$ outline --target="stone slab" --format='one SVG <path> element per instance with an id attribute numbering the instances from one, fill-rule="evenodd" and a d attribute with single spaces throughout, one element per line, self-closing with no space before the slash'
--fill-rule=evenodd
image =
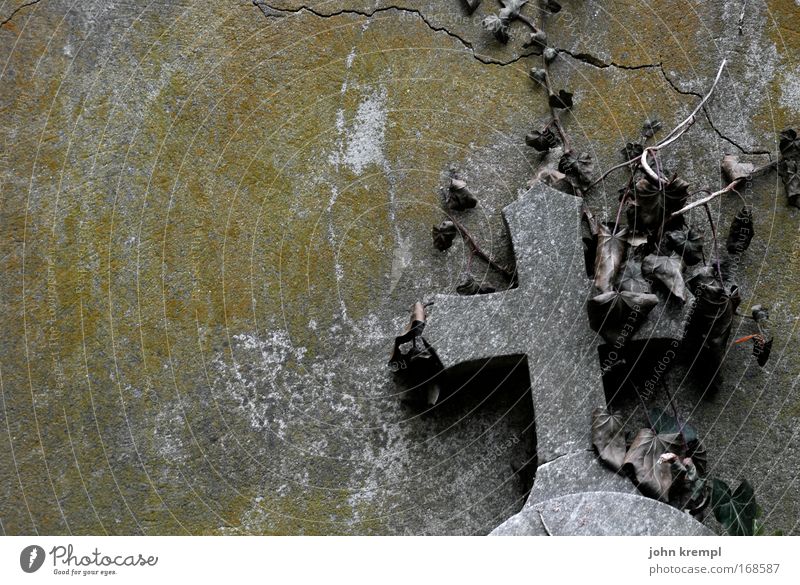
<path id="1" fill-rule="evenodd" d="M 491 534 L 498 535 L 537 535 L 548 534 L 554 536 L 712 536 L 712 532 L 689 515 L 661 502 L 640 495 L 612 492 L 587 492 L 563 496 L 535 504 L 530 515 L 534 518 L 519 521 Z"/>

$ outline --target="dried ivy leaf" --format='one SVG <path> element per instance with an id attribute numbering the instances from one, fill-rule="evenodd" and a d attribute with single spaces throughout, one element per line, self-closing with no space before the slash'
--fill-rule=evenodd
<path id="1" fill-rule="evenodd" d="M 637 232 L 646 232 L 658 230 L 665 218 L 664 199 L 663 194 L 659 188 L 647 178 L 641 178 L 634 185 L 633 192 L 634 196 L 627 209 L 628 224 Z"/>
<path id="2" fill-rule="evenodd" d="M 768 309 L 759 304 L 758 304 L 753 306 L 751 310 L 751 314 L 753 318 L 756 323 L 762 323 L 766 322 L 769 318 L 769 314 Z"/>
<path id="3" fill-rule="evenodd" d="M 630 468 L 639 487 L 643 491 L 663 501 L 668 501 L 670 489 L 673 481 L 672 472 L 668 461 L 660 461 L 661 456 L 669 452 L 682 457 L 684 453 L 683 445 L 678 434 L 656 434 L 652 429 L 641 429 L 636 436 L 626 454 L 623 465 Z"/>
<path id="4" fill-rule="evenodd" d="M 699 267 L 690 278 L 686 280 L 686 286 L 691 291 L 694 296 L 698 296 L 702 286 L 718 284 L 718 278 L 716 268 L 711 265 Z"/>
<path id="5" fill-rule="evenodd" d="M 650 138 L 656 134 L 661 128 L 662 124 L 659 120 L 655 119 L 649 119 L 644 122 L 642 129 L 642 136 L 646 138 Z"/>
<path id="6" fill-rule="evenodd" d="M 664 187 L 665 202 L 665 209 L 668 215 L 684 207 L 688 201 L 690 184 L 675 175 L 670 180 Z"/>
<path id="7" fill-rule="evenodd" d="M 558 1 L 552 0 L 545 0 L 543 4 L 543 8 L 549 12 L 555 14 L 561 11 L 562 7 Z"/>
<path id="8" fill-rule="evenodd" d="M 651 290 L 650 284 L 643 276 L 640 262 L 634 258 L 629 258 L 620 274 L 618 285 L 618 289 L 622 292 L 629 292 L 649 294 Z"/>
<path id="9" fill-rule="evenodd" d="M 722 158 L 721 169 L 724 177 L 729 183 L 739 179 L 746 179 L 750 177 L 755 169 L 755 165 L 747 162 L 740 162 L 737 156 L 733 155 L 727 155 Z"/>
<path id="10" fill-rule="evenodd" d="M 463 210 L 473 208 L 477 205 L 477 199 L 469 189 L 466 182 L 454 176 L 451 180 L 449 188 L 448 206 L 455 210 Z"/>
<path id="11" fill-rule="evenodd" d="M 665 235 L 666 246 L 669 251 L 673 252 L 683 259 L 687 265 L 692 266 L 701 262 L 704 258 L 703 250 L 704 242 L 704 235 L 698 230 L 692 227 L 687 232 L 680 230 L 669 231 Z"/>
<path id="12" fill-rule="evenodd" d="M 642 260 L 642 270 L 644 275 L 655 279 L 659 281 L 677 298 L 684 302 L 686 298 L 685 282 L 682 274 L 684 266 L 683 260 L 678 256 L 674 254 L 670 256 L 662 256 L 650 254 Z"/>
<path id="13" fill-rule="evenodd" d="M 487 31 L 492 32 L 496 39 L 505 45 L 510 39 L 510 34 L 509 21 L 501 18 L 500 16 L 492 14 L 487 16 L 482 22 L 482 25 Z"/>
<path id="14" fill-rule="evenodd" d="M 410 320 L 403 333 L 395 338 L 393 350 L 388 365 L 395 372 L 407 371 L 414 366 L 420 364 L 416 362 L 435 358 L 431 348 L 422 337 L 426 321 L 425 307 L 421 302 L 417 302 L 412 307 Z"/>
<path id="15" fill-rule="evenodd" d="M 628 142 L 620 151 L 625 161 L 636 159 L 640 158 L 644 151 L 644 147 L 641 143 L 635 142 Z"/>
<path id="16" fill-rule="evenodd" d="M 546 47 L 542 53 L 546 63 L 549 64 L 553 62 L 558 56 L 558 52 L 554 48 L 550 47 Z M 558 107 L 557 105 L 552 107 Z M 570 98 L 571 100 L 571 93 Z"/>
<path id="17" fill-rule="evenodd" d="M 456 290 L 458 294 L 466 296 L 480 294 L 487 294 L 496 292 L 495 288 L 488 285 L 484 285 L 482 281 L 478 282 L 471 273 L 466 273 L 463 280 L 457 285 Z"/>
<path id="18" fill-rule="evenodd" d="M 532 80 L 542 85 L 544 85 L 546 81 L 546 73 L 544 69 L 534 67 L 530 70 L 529 74 Z"/>
<path id="19" fill-rule="evenodd" d="M 754 235 L 754 230 L 752 218 L 752 212 L 746 208 L 742 208 L 737 214 L 732 222 L 727 240 L 727 249 L 729 254 L 733 255 L 742 253 L 747 250 Z"/>
<path id="20" fill-rule="evenodd" d="M 780 158 L 778 164 L 778 172 L 784 184 L 788 200 L 791 205 L 800 208 L 800 139 L 796 130 L 792 129 L 787 129 L 781 132 L 779 145 L 780 147 Z"/>
<path id="21" fill-rule="evenodd" d="M 568 109 L 573 107 L 573 93 L 561 89 L 558 94 L 550 94 L 549 99 L 549 105 L 554 108 L 561 109 Z"/>
<path id="22" fill-rule="evenodd" d="M 444 220 L 437 226 L 433 226 L 432 231 L 432 236 L 434 245 L 439 251 L 444 251 L 451 247 L 455 238 L 458 233 L 457 229 L 453 222 L 449 220 Z"/>
<path id="23" fill-rule="evenodd" d="M 563 154 L 559 161 L 558 170 L 566 175 L 575 187 L 582 190 L 587 188 L 591 183 L 591 176 L 593 168 L 593 163 L 591 155 L 587 153 L 582 153 L 576 156 L 571 150 Z"/>
<path id="24" fill-rule="evenodd" d="M 622 417 L 618 414 L 611 414 L 606 408 L 595 408 L 592 413 L 592 443 L 600 459 L 614 470 L 619 471 L 622 467 L 626 452 L 626 444 Z"/>
<path id="25" fill-rule="evenodd" d="M 600 292 L 607 292 L 613 289 L 613 284 L 624 260 L 627 247 L 626 237 L 628 232 L 627 227 L 617 230 L 612 226 L 605 224 L 599 224 L 598 228 L 597 243 L 594 270 L 595 277 L 594 284 Z"/>
<path id="26" fill-rule="evenodd" d="M 482 0 L 463 0 L 466 5 L 468 14 L 472 14 L 482 2 Z"/>
<path id="27" fill-rule="evenodd" d="M 779 162 L 778 168 L 779 174 L 784 184 L 786 192 L 790 205 L 800 208 L 800 161 L 784 159 Z"/>
<path id="28" fill-rule="evenodd" d="M 788 158 L 795 159 L 800 158 L 800 137 L 795 129 L 785 129 L 780 134 L 779 147 L 781 156 L 784 158 Z"/>
<path id="29" fill-rule="evenodd" d="M 732 285 L 729 290 L 725 290 L 717 281 L 710 284 L 703 284 L 698 287 L 694 305 L 687 330 L 687 341 L 699 346 L 698 357 L 694 362 L 702 369 L 715 374 L 727 349 L 729 336 L 733 325 L 733 319 L 738 303 L 738 287 Z"/>
<path id="30" fill-rule="evenodd" d="M 770 355 L 773 343 L 773 338 L 760 334 L 753 337 L 754 338 L 753 356 L 757 358 L 757 363 L 762 367 L 766 365 Z"/>
<path id="31" fill-rule="evenodd" d="M 553 131 L 551 127 L 546 127 L 543 131 L 534 130 L 526 136 L 526 144 L 531 147 L 540 152 L 546 152 L 550 149 L 556 147 L 558 144 L 558 139 Z"/>
<path id="32" fill-rule="evenodd" d="M 630 292 L 609 291 L 600 294 L 589 300 L 587 304 L 587 311 L 591 328 L 598 333 L 609 343 L 616 343 L 621 340 L 625 340 L 634 333 L 644 318 L 658 303 L 658 296 L 651 294 Z"/>
<path id="33" fill-rule="evenodd" d="M 723 480 L 712 479 L 711 506 L 715 517 L 725 528 L 730 535 L 737 536 L 752 536 L 754 532 L 757 509 L 753 488 L 746 480 L 741 482 L 738 488 L 732 493 L 730 488 Z"/>
<path id="34" fill-rule="evenodd" d="M 557 190 L 573 195 L 575 194 L 573 185 L 563 173 L 549 167 L 547 167 L 538 172 L 535 180 L 550 186 Z"/>
<path id="35" fill-rule="evenodd" d="M 530 54 L 535 55 L 542 55 L 546 47 L 547 39 L 546 33 L 542 30 L 537 30 L 536 32 L 532 32 L 527 41 L 523 45 L 524 48 L 533 48 Z"/>

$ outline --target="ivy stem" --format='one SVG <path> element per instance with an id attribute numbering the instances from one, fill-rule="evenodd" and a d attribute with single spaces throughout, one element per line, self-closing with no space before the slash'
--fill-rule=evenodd
<path id="1" fill-rule="evenodd" d="M 721 64 L 711 88 L 701 101 L 688 117 L 679 124 L 663 139 L 655 145 L 645 148 L 641 156 L 624 162 L 614 166 L 609 169 L 604 173 L 588 187 L 587 191 L 591 190 L 595 185 L 602 181 L 614 171 L 625 167 L 638 161 L 641 165 L 644 171 L 656 182 L 660 184 L 661 180 L 655 173 L 648 163 L 647 159 L 650 153 L 654 153 L 672 143 L 685 133 L 695 122 L 698 113 L 709 99 L 715 90 L 727 61 L 725 58 Z"/>
<path id="2" fill-rule="evenodd" d="M 679 210 L 671 214 L 670 219 L 671 219 L 701 205 L 705 205 L 717 197 L 729 192 L 739 192 L 735 189 L 741 182 L 751 178 L 759 176 L 775 167 L 777 163 L 773 162 L 756 169 L 751 173 L 749 177 L 741 177 L 737 178 L 722 189 L 715 192 L 711 192 L 707 197 L 696 201 L 685 206 Z M 704 192 L 709 190 L 700 190 Z"/>
<path id="3" fill-rule="evenodd" d="M 548 96 L 548 103 L 552 120 L 555 124 L 564 146 L 564 153 L 573 151 L 571 145 L 569 138 L 562 125 L 557 110 L 549 103 L 550 97 L 553 93 L 551 80 L 549 64 L 543 53 L 541 58 L 545 75 L 545 86 Z M 541 30 L 544 32 L 544 18 Z"/>
<path id="4" fill-rule="evenodd" d="M 498 263 L 481 248 L 463 225 L 457 220 L 450 215 L 449 218 L 458 230 L 464 241 L 468 246 L 473 254 L 484 260 L 487 264 L 502 274 L 510 280 L 513 280 L 514 273 L 506 267 Z"/>
<path id="5" fill-rule="evenodd" d="M 715 265 L 720 283 L 724 290 L 724 283 L 721 268 L 717 234 L 715 226 L 709 206 L 707 204 L 703 204 L 705 209 L 712 233 L 715 255 Z"/>

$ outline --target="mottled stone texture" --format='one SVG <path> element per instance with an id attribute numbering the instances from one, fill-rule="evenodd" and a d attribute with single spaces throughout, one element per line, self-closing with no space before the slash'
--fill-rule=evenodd
<path id="1" fill-rule="evenodd" d="M 548 116 L 543 97 L 526 74 L 537 58 L 523 57 L 520 35 L 504 48 L 479 28 L 480 19 L 497 4 L 486 0 L 470 18 L 459 0 L 305 2 L 276 0 L 268 6 L 248 2 L 0 1 L 0 529 L 7 533 L 487 533 L 523 507 L 524 484 L 513 470 L 530 459 L 533 443 L 527 375 L 477 379 L 430 413 L 408 405 L 385 368 L 392 336 L 402 328 L 411 302 L 454 290 L 466 259 L 460 244 L 440 254 L 429 243 L 430 226 L 442 220 L 440 191 L 451 165 L 461 170 L 481 202 L 461 218 L 486 248 L 509 261 L 501 209 L 516 200 L 543 160 L 524 145 L 524 134 Z M 731 60 L 717 95 L 688 136 L 665 153 L 667 163 L 698 187 L 720 185 L 718 162 L 726 151 L 766 161 L 783 126 L 800 125 L 798 8 L 794 0 L 748 1 L 740 35 L 737 24 L 743 1 L 563 1 L 565 9 L 545 24 L 553 44 L 563 50 L 551 69 L 555 85 L 575 90 L 576 108 L 564 123 L 578 148 L 592 153 L 601 169 L 618 161 L 618 148 L 652 115 L 671 127 L 696 104 L 724 54 Z M 738 267 L 744 310 L 757 301 L 772 308 L 776 342 L 769 365 L 760 370 L 744 345 L 730 349 L 722 392 L 703 401 L 680 375 L 671 382 L 683 409 L 705 437 L 712 473 L 732 483 L 745 476 L 753 482 L 768 530 L 796 532 L 799 393 L 797 347 L 800 212 L 788 208 L 774 174 L 748 188 L 758 234 Z M 615 213 L 618 183 L 613 181 L 588 199 L 599 216 Z M 741 202 L 732 197 L 715 202 L 712 212 L 726 225 Z M 747 322 L 738 322 L 734 335 L 750 333 Z M 700 212 L 691 221 L 706 227 Z"/>

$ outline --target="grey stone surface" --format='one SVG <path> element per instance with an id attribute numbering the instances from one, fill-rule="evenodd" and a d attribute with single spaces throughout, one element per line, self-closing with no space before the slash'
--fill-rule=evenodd
<path id="1" fill-rule="evenodd" d="M 589 451 L 579 451 L 558 458 L 538 467 L 533 488 L 522 510 L 491 532 L 498 535 L 532 533 L 536 534 L 542 529 L 538 513 L 535 509 L 535 504 L 565 495 L 584 492 L 615 492 L 633 494 L 639 494 L 630 479 L 613 472 L 601 464 L 594 453 Z"/>
<path id="2" fill-rule="evenodd" d="M 715 534 L 689 515 L 661 502 L 640 495 L 615 492 L 585 492 L 561 496 L 534 504 L 525 515 L 519 514 L 494 531 L 491 535 L 502 536 L 546 535 L 557 536 L 709 536 Z"/>
<path id="3" fill-rule="evenodd" d="M 536 480 L 525 507 L 563 495 L 574 493 L 594 491 L 632 493 L 637 494 L 637 490 L 629 478 L 613 472 L 603 465 L 592 451 L 579 451 L 559 458 L 538 467 L 536 471 Z"/>
<path id="4" fill-rule="evenodd" d="M 452 165 L 465 173 L 481 204 L 460 218 L 488 251 L 509 261 L 500 209 L 513 202 L 542 164 L 557 164 L 560 148 L 539 156 L 523 145 L 526 132 L 547 122 L 548 107 L 527 76 L 539 57 L 520 58 L 523 25 L 515 24 L 512 43 L 500 46 L 479 24 L 499 4 L 485 0 L 470 18 L 455 0 L 273 0 L 271 17 L 247 0 L 231 2 L 39 1 L 13 0 L 0 7 L 0 112 L 0 168 L 1 368 L 0 521 L 8 534 L 348 533 L 485 534 L 523 507 L 521 486 L 509 463 L 528 438 L 530 397 L 485 376 L 480 393 L 461 394 L 427 413 L 408 408 L 384 367 L 392 337 L 403 328 L 409 304 L 456 287 L 466 259 L 460 243 L 442 255 L 429 245 L 430 226 L 442 220 L 439 192 Z M 591 153 L 599 170 L 619 162 L 619 147 L 637 138 L 643 119 L 654 115 L 670 129 L 696 105 L 723 56 L 730 58 L 717 95 L 688 134 L 664 153 L 663 163 L 698 188 L 718 186 L 720 154 L 731 151 L 761 164 L 777 149 L 777 132 L 798 121 L 800 54 L 797 2 L 722 0 L 660 0 L 649 5 L 591 0 L 569 3 L 545 24 L 549 40 L 563 50 L 551 68 L 557 86 L 574 92 L 576 105 L 563 122 L 577 150 Z M 703 435 L 713 475 L 734 484 L 745 477 L 753 481 L 766 529 L 797 533 L 800 393 L 796 350 L 800 310 L 800 211 L 786 207 L 783 189 L 772 175 L 742 193 L 755 209 L 756 238 L 738 266 L 744 313 L 755 302 L 771 307 L 775 341 L 771 362 L 759 369 L 745 343 L 732 347 L 723 367 L 726 382 L 717 396 L 709 398 L 676 368 L 668 379 L 680 410 Z M 597 216 L 613 219 L 622 179 L 616 174 L 586 199 Z M 729 196 L 712 205 L 712 215 L 723 232 L 742 200 Z M 711 237 L 703 211 L 689 218 Z M 753 333 L 741 319 L 732 336 Z M 742 34 L 736 23 L 746 3 Z"/>
<path id="5" fill-rule="evenodd" d="M 519 283 L 517 288 L 493 294 L 467 297 L 437 295 L 424 335 L 435 347 L 444 367 L 450 369 L 491 367 L 492 363 L 527 360 L 532 388 L 538 452 L 540 464 L 573 451 L 588 448 L 589 414 L 593 406 L 605 404 L 596 349 L 597 337 L 588 326 L 585 304 L 590 285 L 586 275 L 581 239 L 581 200 L 539 183 L 503 211 L 511 236 Z"/>

